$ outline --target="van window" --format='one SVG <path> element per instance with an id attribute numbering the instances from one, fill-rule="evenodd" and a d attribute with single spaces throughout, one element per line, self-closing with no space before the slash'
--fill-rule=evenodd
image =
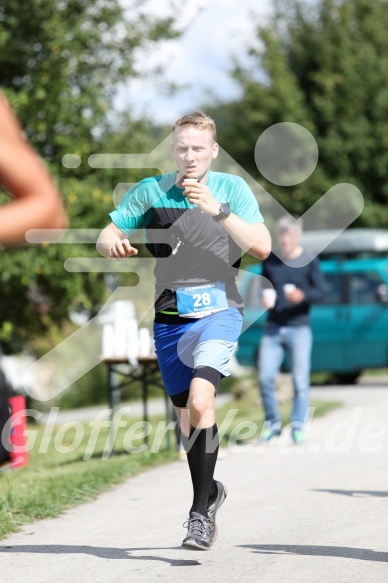
<path id="1" fill-rule="evenodd" d="M 324 277 L 326 285 L 324 299 L 321 303 L 328 305 L 339 304 L 344 303 L 343 298 L 343 279 L 342 275 L 338 274 L 329 274 L 325 273 Z"/>
<path id="2" fill-rule="evenodd" d="M 354 273 L 349 274 L 349 281 L 350 301 L 354 304 L 372 304 L 377 302 L 377 290 L 378 286 L 384 283 L 379 273 L 375 271 L 368 271 L 370 272 Z"/>

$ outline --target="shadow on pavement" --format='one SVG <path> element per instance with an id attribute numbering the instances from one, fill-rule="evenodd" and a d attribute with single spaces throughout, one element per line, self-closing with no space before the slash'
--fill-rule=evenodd
<path id="1" fill-rule="evenodd" d="M 330 493 L 353 497 L 367 498 L 372 497 L 388 497 L 388 492 L 382 491 L 368 491 L 356 490 L 324 489 L 314 489 L 311 491 L 320 492 Z"/>
<path id="2" fill-rule="evenodd" d="M 347 558 L 367 561 L 380 562 L 388 562 L 388 553 L 375 551 L 369 549 L 345 547 L 328 546 L 286 545 L 240 545 L 240 548 L 247 548 L 259 554 L 277 554 L 310 556 Z"/>
<path id="3" fill-rule="evenodd" d="M 118 548 L 102 547 L 84 546 L 62 545 L 13 545 L 11 546 L 0 546 L 0 552 L 7 553 L 19 553 L 66 554 L 85 554 L 92 555 L 104 559 L 115 559 L 150 560 L 165 562 L 175 567 L 180 566 L 197 566 L 202 564 L 196 560 L 189 560 L 165 558 L 166 557 L 148 555 L 136 556 L 129 554 L 132 552 L 146 551 L 183 550 L 188 552 L 180 547 L 147 548 Z"/>

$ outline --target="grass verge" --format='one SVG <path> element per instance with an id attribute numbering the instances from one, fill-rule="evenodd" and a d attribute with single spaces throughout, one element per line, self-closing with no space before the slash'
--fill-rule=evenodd
<path id="1" fill-rule="evenodd" d="M 118 429 L 115 446 L 116 453 L 107 457 L 110 449 L 107 425 L 106 421 L 96 420 L 89 422 L 65 423 L 54 428 L 29 425 L 27 429 L 29 453 L 29 462 L 27 466 L 14 470 L 0 473 L 0 539 L 8 534 L 19 529 L 21 525 L 37 519 L 57 516 L 63 511 L 78 504 L 94 498 L 100 493 L 147 468 L 171 461 L 177 457 L 175 449 L 167 450 L 164 440 L 159 453 L 152 453 L 149 448 L 143 451 L 142 422 L 138 419 L 126 419 L 126 426 Z M 149 438 L 151 444 L 158 424 L 163 419 L 154 417 L 150 421 L 153 431 Z"/>

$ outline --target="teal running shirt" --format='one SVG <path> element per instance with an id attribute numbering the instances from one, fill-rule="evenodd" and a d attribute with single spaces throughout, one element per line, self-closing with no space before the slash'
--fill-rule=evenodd
<path id="1" fill-rule="evenodd" d="M 221 223 L 215 222 L 212 217 L 203 212 L 194 204 L 190 204 L 182 189 L 175 186 L 176 172 L 145 179 L 128 190 L 117 209 L 109 214 L 113 222 L 128 237 L 135 229 L 145 229 L 145 237 L 146 247 L 156 259 L 155 273 L 156 283 L 156 311 L 163 310 L 175 305 L 175 289 L 180 286 L 197 285 L 219 281 L 226 282 L 229 306 L 242 307 L 243 303 L 235 284 L 235 280 L 241 260 L 241 250 L 227 232 Z M 214 198 L 221 203 L 229 203 L 232 212 L 248 223 L 264 222 L 254 195 L 245 181 L 240 177 L 229 174 L 209 171 L 206 185 L 210 190 Z"/>

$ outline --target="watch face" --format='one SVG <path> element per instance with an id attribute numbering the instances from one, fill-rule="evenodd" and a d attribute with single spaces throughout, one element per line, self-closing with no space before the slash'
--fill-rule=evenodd
<path id="1" fill-rule="evenodd" d="M 223 218 L 227 218 L 230 214 L 231 212 L 229 203 L 221 203 L 220 205 L 219 214 L 213 217 L 213 219 L 217 222 L 223 219 Z"/>
<path id="2" fill-rule="evenodd" d="M 229 203 L 225 203 L 221 204 L 221 211 L 225 216 L 229 216 L 230 212 L 230 207 Z"/>

